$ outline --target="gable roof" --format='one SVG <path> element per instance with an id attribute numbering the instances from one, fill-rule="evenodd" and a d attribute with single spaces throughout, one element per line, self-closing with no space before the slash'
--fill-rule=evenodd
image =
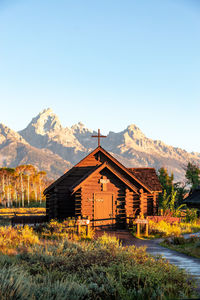
<path id="1" fill-rule="evenodd" d="M 131 172 L 116 159 L 109 153 L 103 148 L 100 146 L 98 147 L 91 153 L 85 158 L 86 160 L 91 154 L 91 156 L 99 152 L 100 151 L 102 153 L 113 162 L 120 168 L 128 175 L 132 178 L 144 188 L 151 193 L 152 191 L 142 182 Z M 81 164 L 84 160 L 84 158 L 80 163 L 76 164 L 78 165 Z"/>
<path id="2" fill-rule="evenodd" d="M 83 174 L 88 174 L 92 171 L 96 169 L 96 166 L 80 167 L 73 166 L 70 170 L 65 173 L 51 184 L 43 191 L 44 195 L 46 194 L 52 189 L 59 183 L 63 180 L 68 179 L 68 183 L 67 186 L 70 187 L 73 183 L 77 181 L 85 175 Z"/>
<path id="3" fill-rule="evenodd" d="M 109 170 L 117 177 L 128 186 L 135 192 L 138 194 L 137 188 L 128 180 L 123 177 L 120 173 L 115 170 L 106 162 L 104 163 L 96 168 L 96 169 L 91 171 L 90 174 L 86 174 L 75 183 L 70 189 L 73 193 L 77 191 L 82 185 L 84 183 L 94 175 L 102 170 L 106 168 Z"/>
<path id="4" fill-rule="evenodd" d="M 136 176 L 141 181 L 153 191 L 161 192 L 162 190 L 162 188 L 155 170 L 154 168 L 128 168 L 128 170 Z"/>
<path id="5" fill-rule="evenodd" d="M 69 177 L 69 183 L 66 185 L 70 188 L 72 185 L 82 181 L 82 178 L 84 178 L 90 175 L 90 171 L 92 173 L 97 168 L 102 165 L 102 162 L 98 161 L 94 156 L 99 152 L 101 152 L 122 170 L 133 179 L 141 186 L 149 192 L 157 191 L 161 191 L 161 186 L 160 188 L 158 182 L 156 184 L 156 180 L 158 181 L 158 179 L 154 169 L 152 168 L 141 168 L 144 170 L 149 169 L 154 170 L 154 174 L 152 170 L 151 172 L 154 178 L 151 184 L 148 184 L 147 175 L 147 173 L 143 172 L 145 176 L 146 179 L 143 179 L 140 172 L 136 172 L 137 169 L 139 170 L 139 168 L 134 168 L 129 169 L 124 166 L 104 149 L 100 146 L 99 146 L 95 149 L 78 163 L 67 172 L 65 173 L 55 181 L 48 187 L 45 189 L 44 194 L 46 194 L 60 182 L 65 179 Z M 157 185 L 160 189 L 155 189 Z M 70 179 L 72 179 L 70 177 L 74 178 L 73 179 L 73 183 Z M 129 180 L 123 179 L 127 182 Z M 133 187 L 134 185 L 129 182 L 132 186 Z M 115 172 L 119 174 L 119 172 L 115 171 Z M 114 171 L 112 167 L 112 172 Z M 111 166 L 108 167 L 111 168 Z M 71 181 L 71 185 L 70 184 Z"/>

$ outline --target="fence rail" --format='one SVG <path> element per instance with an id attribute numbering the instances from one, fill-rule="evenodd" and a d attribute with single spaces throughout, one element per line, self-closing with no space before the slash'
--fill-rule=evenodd
<path id="1" fill-rule="evenodd" d="M 47 222 L 47 218 L 46 215 L 36 215 L 32 216 L 15 216 L 11 218 L 11 225 L 14 226 L 18 224 L 26 225 L 29 224 L 34 224 L 34 225 L 43 223 Z"/>
<path id="2" fill-rule="evenodd" d="M 117 225 L 124 225 L 128 226 L 136 224 L 135 223 L 136 218 L 127 216 L 123 216 L 121 217 L 110 218 L 98 219 L 93 219 L 89 220 L 89 226 L 96 227 L 111 227 Z M 24 224 L 22 225 L 29 224 L 38 224 L 43 223 L 48 221 L 47 216 L 41 213 L 37 214 L 32 214 L 20 213 L 18 214 L 12 215 L 12 218 L 10 218 L 12 226 L 16 225 L 17 224 Z M 148 216 L 147 219 L 155 222 L 159 222 L 163 220 L 170 223 L 178 222 L 182 222 L 181 221 L 182 218 L 177 218 L 158 216 Z M 85 217 L 81 219 L 83 220 L 87 220 L 87 218 Z M 80 226 L 87 226 L 87 224 L 83 225 Z M 80 217 L 77 218 L 80 220 Z M 0 217 L 1 219 L 1 214 Z"/>
<path id="3" fill-rule="evenodd" d="M 36 215 L 36 213 L 22 212 L 23 213 L 19 212 L 15 212 L 17 213 L 13 212 L 8 213 L 6 212 L 0 212 L 0 217 L 5 215 L 10 216 L 14 216 L 18 215 L 16 216 L 23 215 Z M 45 213 L 43 212 L 37 212 L 37 215 L 45 215 Z"/>

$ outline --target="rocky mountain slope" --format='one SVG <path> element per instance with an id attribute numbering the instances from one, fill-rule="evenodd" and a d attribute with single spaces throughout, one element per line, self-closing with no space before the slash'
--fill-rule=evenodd
<path id="1" fill-rule="evenodd" d="M 47 149 L 39 149 L 30 145 L 30 144 L 23 139 L 21 135 L 15 132 L 6 126 L 0 123 L 0 166 L 9 167 L 16 167 L 17 165 L 28 164 L 32 164 L 38 168 L 38 170 L 45 170 L 50 178 L 55 179 L 53 178 L 57 177 L 67 169 L 72 167 L 71 163 L 63 159 L 59 156 Z"/>
<path id="2" fill-rule="evenodd" d="M 97 146 L 97 140 L 92 138 L 91 135 L 98 133 L 87 128 L 81 122 L 71 127 L 62 127 L 58 117 L 54 113 L 51 109 L 46 109 L 33 118 L 26 128 L 17 133 L 1 124 L 0 127 L 0 157 L 2 165 L 13 166 L 23 163 L 33 163 L 41 169 L 46 170 L 51 178 L 55 178 L 62 174 L 64 170 L 69 168 L 80 160 Z M 194 161 L 200 164 L 200 153 L 189 153 L 182 149 L 169 146 L 161 141 L 147 138 L 136 125 L 129 125 L 124 131 L 117 133 L 110 131 L 106 139 L 102 139 L 101 144 L 106 150 L 110 152 L 121 162 L 128 167 L 154 167 L 157 169 L 163 166 L 168 168 L 169 171 L 174 173 L 176 180 L 181 180 L 185 177 L 183 168 L 188 161 Z"/>

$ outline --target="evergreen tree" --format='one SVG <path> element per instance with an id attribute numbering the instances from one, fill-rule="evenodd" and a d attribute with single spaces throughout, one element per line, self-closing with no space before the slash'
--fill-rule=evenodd
<path id="1" fill-rule="evenodd" d="M 193 189 L 197 188 L 200 184 L 200 169 L 198 165 L 193 162 L 188 162 L 186 169 L 185 167 L 186 174 L 185 172 L 185 176 L 187 180 L 187 185 L 188 183 L 191 187 L 191 189 Z"/>
<path id="2" fill-rule="evenodd" d="M 168 196 L 169 195 L 170 195 L 172 191 L 173 187 L 173 184 L 174 176 L 172 172 L 171 175 L 169 175 L 167 169 L 163 167 L 161 167 L 158 171 L 158 177 L 162 187 L 163 191 L 165 190 Z"/>
<path id="3" fill-rule="evenodd" d="M 182 203 L 184 198 L 185 193 L 187 192 L 184 185 L 179 182 L 175 183 L 173 182 L 174 178 L 173 173 L 169 176 L 167 169 L 162 167 L 158 171 L 158 177 L 162 187 L 163 192 L 159 196 L 159 203 L 160 207 L 162 207 L 164 212 L 169 211 L 175 215 L 179 210 L 179 209 L 183 207 Z"/>

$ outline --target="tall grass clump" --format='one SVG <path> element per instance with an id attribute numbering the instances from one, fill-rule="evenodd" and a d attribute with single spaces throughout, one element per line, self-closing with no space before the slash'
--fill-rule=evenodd
<path id="1" fill-rule="evenodd" d="M 70 299 L 74 300 L 79 299 L 85 299 L 89 294 L 88 288 L 84 285 L 75 281 L 77 279 L 73 276 L 69 277 L 66 279 L 52 281 L 52 278 L 48 274 L 41 279 L 31 277 L 28 273 L 19 268 L 15 267 L 10 267 L 4 266 L 0 272 L 0 300 L 16 299 L 20 300 L 29 299 L 34 299 L 41 300 L 46 299 L 50 300 L 61 299 Z"/>
<path id="2" fill-rule="evenodd" d="M 22 227 L 13 228 L 10 226 L 4 226 L 6 227 L 1 226 L 0 229 L 0 253 L 7 254 L 17 254 L 17 250 L 23 247 L 27 249 L 27 248 L 31 246 L 39 243 L 39 239 L 37 234 L 34 232 L 32 228 L 28 226 Z"/>
<path id="3" fill-rule="evenodd" d="M 154 235 L 159 235 L 164 237 L 171 236 L 179 236 L 186 233 L 191 233 L 195 232 L 200 231 L 200 224 L 196 223 L 188 223 L 184 222 L 180 223 L 175 223 L 171 224 L 162 220 L 163 221 L 157 222 L 156 222 L 149 220 L 149 223 L 150 233 Z"/>
<path id="4" fill-rule="evenodd" d="M 94 229 L 93 231 L 91 227 L 88 235 L 86 232 L 86 226 L 81 226 L 80 231 L 78 236 L 77 231 L 76 220 L 74 219 L 69 218 L 64 221 L 60 222 L 56 220 L 52 220 L 48 223 L 39 227 L 38 230 L 39 231 L 42 238 L 54 240 L 72 239 L 75 240 L 88 239 L 92 239 L 94 236 Z"/>

